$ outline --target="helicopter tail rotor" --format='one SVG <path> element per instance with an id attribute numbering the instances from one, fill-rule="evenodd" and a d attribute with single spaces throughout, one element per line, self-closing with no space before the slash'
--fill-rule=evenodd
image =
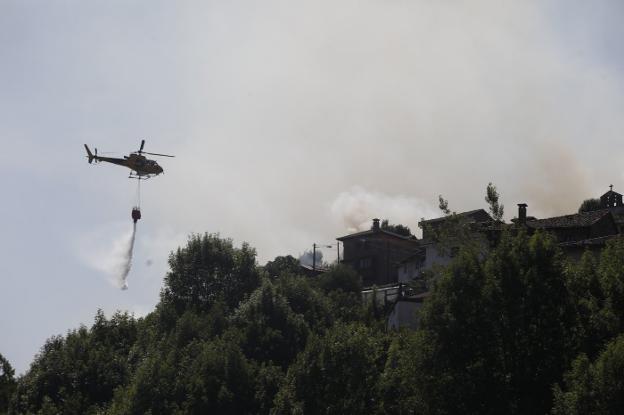
<path id="1" fill-rule="evenodd" d="M 97 161 L 97 149 L 95 149 L 95 155 L 90 151 L 89 147 L 85 144 L 84 145 L 85 149 L 86 149 L 88 161 L 91 164 L 95 158 Z"/>

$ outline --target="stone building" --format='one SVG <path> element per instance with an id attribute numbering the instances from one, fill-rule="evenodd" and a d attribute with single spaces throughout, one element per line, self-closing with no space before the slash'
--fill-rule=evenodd
<path id="1" fill-rule="evenodd" d="M 607 208 L 598 210 L 554 217 L 544 219 L 526 218 L 527 204 L 519 204 L 519 217 L 514 226 L 524 226 L 530 234 L 538 230 L 550 233 L 555 237 L 566 256 L 574 260 L 579 259 L 586 250 L 597 252 L 603 249 L 607 241 L 619 235 L 620 229 L 611 210 Z"/>
<path id="2" fill-rule="evenodd" d="M 604 202 L 600 210 L 540 219 L 527 215 L 527 205 L 523 203 L 518 205 L 518 218 L 513 220 L 511 224 L 496 222 L 483 210 L 472 211 L 458 214 L 471 231 L 472 239 L 482 241 L 483 249 L 488 250 L 491 246 L 495 246 L 503 231 L 517 232 L 523 228 L 530 234 L 537 231 L 548 232 L 555 237 L 566 256 L 573 260 L 578 260 L 586 250 L 597 252 L 603 249 L 607 241 L 620 235 L 621 229 L 618 225 L 614 212 L 624 214 L 621 195 L 611 191 L 601 197 Z M 424 271 L 435 269 L 434 266 L 446 266 L 452 261 L 454 254 L 452 249 L 442 249 L 432 234 L 449 218 L 444 217 L 427 221 L 422 221 L 420 225 L 423 229 L 423 238 L 420 242 L 420 249 L 402 261 L 399 268 L 399 283 L 408 284 L 421 278 Z M 402 290 L 403 295 L 398 296 L 392 313 L 388 321 L 389 327 L 414 327 L 417 323 L 417 312 L 428 295 L 427 291 L 414 294 Z"/>
<path id="3" fill-rule="evenodd" d="M 469 211 L 456 214 L 456 215 L 463 223 L 470 224 L 476 224 L 489 223 L 493 222 L 493 218 L 483 209 L 478 209 Z M 437 231 L 448 221 L 449 217 L 445 216 L 443 217 L 421 221 L 418 226 L 423 230 L 423 235 L 422 237 L 423 241 L 432 241 L 434 237 L 433 233 Z"/>
<path id="4" fill-rule="evenodd" d="M 420 246 L 423 251 L 423 260 L 420 267 L 416 272 L 420 272 L 431 269 L 436 265 L 448 265 L 457 252 L 457 246 L 451 246 L 442 247 L 435 237 L 435 233 L 441 230 L 451 219 L 446 216 L 440 218 L 424 220 L 419 223 L 419 227 L 423 230 L 423 237 Z M 464 227 L 474 239 L 481 239 L 485 245 L 485 234 L 481 230 L 492 225 L 494 222 L 493 218 L 483 209 L 474 210 L 455 214 L 458 224 Z M 414 264 L 405 263 L 406 268 L 410 266 L 414 269 Z"/>
<path id="5" fill-rule="evenodd" d="M 441 245 L 436 235 L 444 232 L 449 217 L 421 221 L 419 225 L 423 230 L 423 239 L 408 238 L 380 228 L 379 220 L 375 219 L 371 230 L 336 238 L 344 244 L 344 263 L 351 265 L 362 277 L 364 286 L 384 286 L 379 290 L 364 290 L 370 295 L 376 295 L 385 302 L 391 301 L 393 308 L 388 320 L 388 327 L 415 327 L 418 323 L 418 311 L 429 294 L 423 278 L 424 272 L 448 265 L 456 254 L 453 245 L 453 235 L 447 235 L 445 247 Z M 611 189 L 600 197 L 600 205 L 598 210 L 540 219 L 527 215 L 528 204 L 518 203 L 518 216 L 508 224 L 496 221 L 482 208 L 457 214 L 453 216 L 462 227 L 469 239 L 482 245 L 484 252 L 496 245 L 503 231 L 514 233 L 524 229 L 530 234 L 539 231 L 552 234 L 567 257 L 576 261 L 586 251 L 600 252 L 608 241 L 624 233 L 624 209 L 623 196 Z M 457 228 L 449 226 L 451 233 Z"/>
<path id="6" fill-rule="evenodd" d="M 619 233 L 624 233 L 624 207 L 623 198 L 622 194 L 613 191 L 613 186 L 611 185 L 609 191 L 604 194 L 600 197 L 600 205 L 602 209 L 607 209 L 611 212 L 618 227 Z"/>
<path id="7" fill-rule="evenodd" d="M 380 227 L 379 219 L 374 219 L 372 229 L 337 238 L 343 244 L 343 258 L 342 263 L 349 265 L 362 276 L 363 286 L 367 287 L 375 285 L 379 286 L 398 282 L 398 267 L 400 262 L 419 248 L 419 241 L 414 237 L 407 237 L 391 232 Z"/>
<path id="8" fill-rule="evenodd" d="M 613 191 L 613 185 L 611 185 L 609 191 L 604 194 L 600 197 L 600 201 L 601 207 L 609 209 L 614 208 L 624 208 L 623 199 L 623 195 Z"/>
<path id="9" fill-rule="evenodd" d="M 618 234 L 618 227 L 611 212 L 607 209 L 580 213 L 560 216 L 543 219 L 528 220 L 524 224 L 529 231 L 531 233 L 540 230 L 545 231 L 553 235 L 559 243 L 573 242 L 614 235 Z M 519 225 L 524 223 L 520 222 Z"/>

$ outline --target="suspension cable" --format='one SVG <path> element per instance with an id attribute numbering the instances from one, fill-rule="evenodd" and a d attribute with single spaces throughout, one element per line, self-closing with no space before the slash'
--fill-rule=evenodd
<path id="1" fill-rule="evenodd" d="M 140 208 L 141 200 L 141 193 L 140 195 L 141 187 L 141 179 L 137 178 L 137 183 L 136 202 L 136 207 L 139 208 Z"/>

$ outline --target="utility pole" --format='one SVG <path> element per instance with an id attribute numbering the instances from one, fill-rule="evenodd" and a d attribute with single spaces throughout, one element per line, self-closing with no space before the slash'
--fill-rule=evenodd
<path id="1" fill-rule="evenodd" d="M 315 271 L 316 259 L 316 250 L 317 244 L 315 243 L 313 243 L 313 265 L 312 270 Z"/>
<path id="2" fill-rule="evenodd" d="M 336 242 L 337 254 L 337 263 L 340 264 L 340 245 L 339 247 L 340 242 L 338 241 Z"/>

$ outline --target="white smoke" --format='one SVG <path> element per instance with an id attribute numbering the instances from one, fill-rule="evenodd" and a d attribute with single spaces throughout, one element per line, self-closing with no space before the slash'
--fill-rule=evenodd
<path id="1" fill-rule="evenodd" d="M 532 171 L 530 175 L 523 176 L 520 186 L 526 196 L 524 202 L 529 203 L 529 215 L 535 215 L 539 217 L 567 214 L 576 212 L 582 201 L 586 198 L 600 196 L 599 192 L 593 192 L 590 183 L 591 169 L 578 158 L 568 147 L 549 142 L 540 144 L 541 151 L 536 155 L 530 167 Z"/>
<path id="2" fill-rule="evenodd" d="M 158 53 L 136 58 L 136 50 L 153 50 L 143 46 L 145 29 L 113 14 L 80 9 L 87 17 L 83 22 L 97 21 L 104 27 L 129 24 L 102 39 L 97 31 L 56 20 L 60 32 L 85 44 L 81 51 L 101 44 L 101 61 L 75 56 L 44 37 L 39 46 L 53 68 L 58 61 L 71 63 L 73 70 L 50 75 L 87 76 L 78 80 L 59 78 L 76 102 L 90 98 L 76 85 L 91 84 L 90 76 L 105 67 L 97 94 L 117 98 L 97 101 L 97 112 L 80 107 L 86 117 L 141 111 L 140 124 L 132 117 L 121 118 L 93 137 L 92 143 L 123 150 L 127 137 L 153 130 L 146 148 L 184 156 L 161 161 L 167 174 L 148 184 L 155 194 L 168 194 L 152 204 L 154 223 L 168 223 L 178 233 L 216 231 L 257 248 L 261 263 L 282 254 L 301 252 L 313 242 L 334 238 L 346 229 L 366 229 L 374 216 L 405 223 L 415 232 L 421 213 L 381 212 L 364 198 L 352 213 L 340 211 L 329 217 L 325 210 L 344 191 L 345 200 L 359 195 L 350 188 L 357 184 L 386 200 L 408 195 L 428 201 L 435 217 L 438 193 L 449 199 L 451 209 L 459 212 L 484 207 L 484 187 L 492 181 L 498 188 L 510 218 L 515 214 L 515 203 L 527 202 L 536 216 L 574 212 L 583 199 L 603 192 L 610 183 L 620 186 L 613 174 L 623 155 L 618 144 L 624 130 L 622 72 L 595 58 L 607 39 L 618 39 L 623 26 L 607 18 L 621 15 L 621 1 L 604 8 L 562 2 L 476 0 L 472 2 L 346 0 L 340 1 L 289 2 L 269 0 L 260 7 L 244 6 L 245 2 L 198 2 L 188 7 L 153 7 L 144 21 L 162 41 Z M 557 181 L 557 176 L 569 176 L 568 165 L 554 162 L 550 152 L 560 147 L 570 151 L 569 159 L 587 165 L 586 187 L 579 188 L 577 180 Z M 15 142 L 20 153 L 39 147 L 40 128 L 31 132 L 34 141 L 29 145 Z M 103 171 L 85 168 L 84 190 Z M 171 16 L 186 23 L 181 30 L 163 30 Z M 19 53 L 11 66 L 20 80 L 25 66 Z M 25 95 L 21 108 L 38 101 L 40 88 L 31 88 L 35 98 Z M 553 172 L 549 177 L 536 162 L 543 156 Z M 77 131 L 75 146 L 82 151 L 82 137 L 93 131 Z M 160 65 L 163 56 L 176 55 L 175 65 Z M 111 50 L 125 65 L 110 65 Z M 52 171 L 44 160 L 29 167 Z M 110 197 L 116 197 L 117 181 L 108 188 Z M 56 109 L 42 101 L 43 112 Z M 18 133 L 26 122 L 21 120 L 14 127 Z M 144 65 L 154 68 L 146 77 Z M 554 203 L 553 213 L 544 211 Z M 136 101 L 142 95 L 153 99 Z M 57 150 L 48 146 L 45 154 Z"/>
<path id="3" fill-rule="evenodd" d="M 359 186 L 355 186 L 349 190 L 341 193 L 335 198 L 331 205 L 331 212 L 335 219 L 343 225 L 349 233 L 369 229 L 373 218 L 387 219 L 393 224 L 402 224 L 410 227 L 413 234 L 418 230 L 418 222 L 423 218 L 431 218 L 441 215 L 438 211 L 425 202 L 415 197 L 403 195 L 389 195 L 381 192 L 371 191 Z"/>
<path id="4" fill-rule="evenodd" d="M 315 255 L 312 250 L 305 252 L 299 256 L 299 263 L 302 265 L 311 267 L 314 266 L 318 268 L 323 267 L 323 254 L 320 250 L 316 250 Z M 315 261 L 313 260 L 315 256 Z"/>
<path id="5" fill-rule="evenodd" d="M 136 232 L 136 224 L 133 224 L 132 230 L 124 231 L 119 227 L 120 236 L 112 240 L 104 241 L 101 237 L 107 228 L 103 226 L 97 231 L 84 236 L 78 241 L 80 250 L 85 262 L 92 268 L 108 276 L 111 284 L 123 290 L 128 289 L 127 279 L 132 265 L 132 261 Z M 118 227 L 117 225 L 109 225 L 107 229 L 114 229 Z"/>

